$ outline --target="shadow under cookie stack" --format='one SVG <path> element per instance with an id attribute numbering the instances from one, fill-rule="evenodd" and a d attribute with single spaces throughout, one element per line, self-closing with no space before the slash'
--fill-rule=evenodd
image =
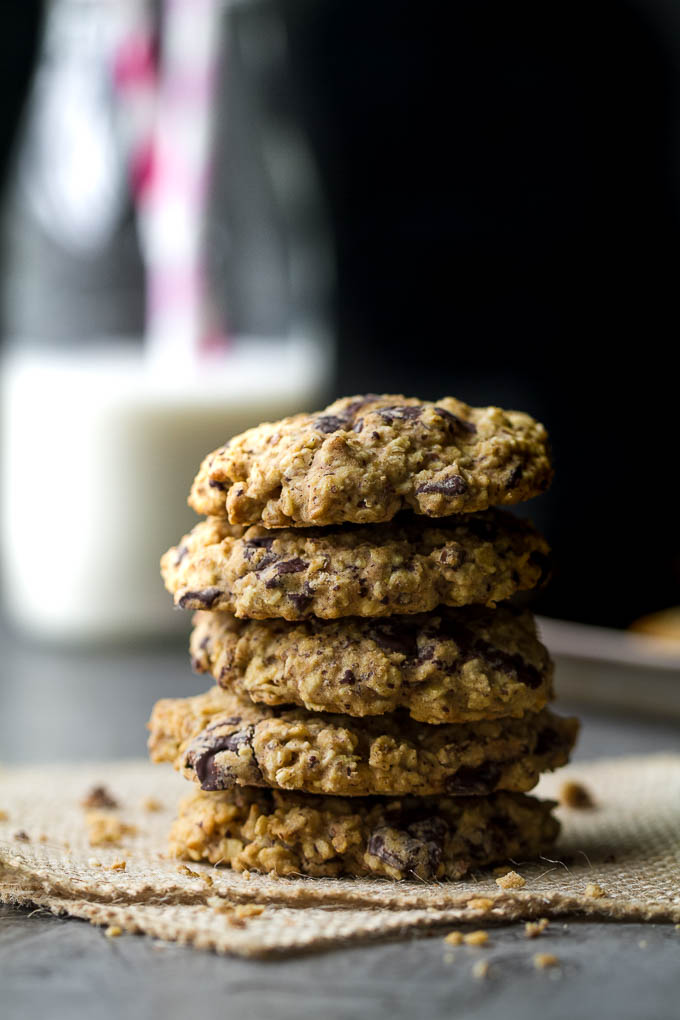
<path id="1" fill-rule="evenodd" d="M 497 507 L 526 500 L 548 488 L 551 472 L 545 428 L 524 413 L 472 407 L 450 397 L 431 403 L 394 395 L 340 399 L 322 412 L 263 424 L 237 437 L 205 458 L 192 487 L 190 506 L 207 517 L 162 558 L 162 576 L 178 607 L 196 610 L 190 650 L 195 671 L 212 675 L 217 684 L 203 695 L 157 702 L 149 724 L 151 759 L 172 762 L 196 788 L 181 804 L 170 835 L 170 852 L 178 857 L 279 875 L 373 876 L 391 879 L 457 879 L 473 869 L 537 855 L 551 846 L 559 830 L 548 803 L 526 795 L 544 771 L 566 764 L 576 736 L 578 721 L 557 716 L 546 707 L 552 695 L 552 663 L 537 636 L 533 616 L 507 600 L 540 584 L 546 573 L 548 545 L 532 526 Z"/>

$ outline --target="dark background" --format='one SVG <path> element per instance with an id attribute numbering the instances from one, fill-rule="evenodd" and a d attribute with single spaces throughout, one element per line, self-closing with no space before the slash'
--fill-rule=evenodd
<path id="1" fill-rule="evenodd" d="M 404 3 L 382 0 L 283 0 L 297 90 L 331 210 L 338 265 L 335 324 L 340 347 L 335 394 L 377 390 L 437 397 L 449 393 L 474 403 L 496 403 L 529 411 L 546 423 L 552 436 L 557 474 L 552 491 L 526 508 L 556 549 L 556 576 L 537 608 L 552 615 L 621 627 L 646 612 L 680 602 L 680 542 L 677 525 L 678 421 L 678 148 L 680 7 L 664 0 L 645 3 Z M 1 147 L 3 172 L 30 70 L 39 26 L 39 4 L 6 5 L 0 17 Z"/>

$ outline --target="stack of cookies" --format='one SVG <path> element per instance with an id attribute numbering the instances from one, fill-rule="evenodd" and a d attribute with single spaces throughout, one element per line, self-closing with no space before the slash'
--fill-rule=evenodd
<path id="1" fill-rule="evenodd" d="M 178 607 L 196 610 L 190 643 L 194 670 L 212 675 L 217 685 L 199 696 L 158 701 L 150 721 L 152 759 L 172 762 L 197 788 L 181 805 L 170 836 L 171 852 L 179 857 L 280 874 L 380 876 L 392 879 L 459 878 L 471 869 L 536 854 L 548 848 L 559 830 L 549 803 L 527 796 L 542 772 L 567 763 L 578 722 L 556 716 L 546 706 L 552 695 L 552 666 L 530 613 L 507 600 L 542 583 L 549 548 L 533 527 L 497 507 L 531 498 L 548 487 L 551 471 L 545 429 L 526 414 L 467 405 L 449 397 L 433 403 L 396 396 L 365 396 L 338 400 L 319 415 L 303 414 L 251 429 L 206 457 L 194 482 L 189 504 L 206 519 L 162 558 L 162 576 Z"/>

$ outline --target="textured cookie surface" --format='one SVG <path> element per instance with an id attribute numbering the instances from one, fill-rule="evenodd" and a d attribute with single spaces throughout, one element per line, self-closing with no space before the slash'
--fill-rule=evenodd
<path id="1" fill-rule="evenodd" d="M 240 537 L 239 528 L 218 517 L 202 522 L 162 557 L 162 576 L 178 607 L 228 610 L 240 618 L 298 620 L 307 617 L 382 616 L 425 612 L 439 605 L 495 604 L 519 590 L 535 587 L 544 577 L 549 549 L 545 541 L 531 525 L 504 512 L 491 510 L 485 513 L 461 515 L 430 524 L 409 514 L 386 525 L 358 526 L 346 525 L 328 529 L 295 529 L 269 530 L 255 524 Z"/>
<path id="2" fill-rule="evenodd" d="M 417 514 L 435 517 L 486 509 L 491 506 L 518 503 L 546 490 L 552 475 L 545 428 L 525 413 L 492 407 L 474 408 L 448 396 L 435 403 L 399 396 L 370 394 L 340 399 L 318 414 L 302 414 L 249 429 L 206 457 L 193 484 L 189 503 L 200 514 L 225 516 L 234 524 L 262 523 L 266 528 L 337 524 L 345 522 L 374 523 L 391 520 L 400 509 L 409 508 Z"/>
<path id="3" fill-rule="evenodd" d="M 517 794 L 500 793 L 488 797 L 384 800 L 307 797 L 292 793 L 247 789 L 235 789 L 217 793 L 197 792 L 183 801 L 170 835 L 170 852 L 176 857 L 280 875 L 306 874 L 319 877 L 344 875 L 426 880 L 462 878 L 470 869 L 513 859 L 526 859 L 548 849 L 558 835 L 559 825 L 550 812 L 553 803 Z"/>
<path id="4" fill-rule="evenodd" d="M 333 621 L 312 619 L 294 623 L 279 620 L 243 621 L 221 612 L 197 612 L 191 639 L 192 661 L 195 671 L 209 673 L 225 688 L 271 706 L 297 704 L 310 710 L 361 716 L 381 715 L 404 707 L 414 719 L 428 723 L 460 722 L 520 715 L 541 710 L 552 695 L 552 664 L 544 646 L 538 640 L 532 615 L 527 611 L 519 614 L 508 608 L 465 607 L 385 620 L 349 618 Z"/>
<path id="5" fill-rule="evenodd" d="M 150 724 L 150 752 L 154 761 L 171 761 L 204 790 L 228 789 L 233 786 L 260 786 L 342 796 L 390 795 L 484 795 L 501 789 L 523 792 L 536 785 L 540 772 L 565 764 L 577 733 L 577 720 L 560 718 L 546 710 L 522 718 L 438 726 L 416 723 L 401 715 L 356 720 L 348 716 L 311 714 L 302 709 L 272 710 L 215 688 L 205 694 L 185 699 L 166 699 L 155 704 Z"/>

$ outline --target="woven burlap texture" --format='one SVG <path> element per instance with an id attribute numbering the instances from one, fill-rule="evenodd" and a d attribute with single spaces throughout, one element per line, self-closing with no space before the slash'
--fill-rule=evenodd
<path id="1" fill-rule="evenodd" d="M 139 761 L 71 767 L 16 768 L 0 771 L 0 901 L 35 906 L 139 933 L 251 957 L 327 946 L 463 922 L 485 923 L 578 913 L 600 918 L 680 921 L 680 755 L 665 755 L 581 763 L 542 779 L 537 794 L 557 799 L 562 785 L 571 779 L 586 785 L 596 805 L 591 809 L 557 808 L 564 829 L 554 852 L 537 862 L 509 862 L 527 883 L 520 889 L 502 890 L 491 873 L 480 873 L 458 883 L 389 882 L 376 880 L 287 878 L 237 874 L 225 869 L 165 858 L 165 840 L 184 784 L 170 771 Z M 104 785 L 120 805 L 110 813 L 137 830 L 115 846 L 90 846 L 82 799 L 94 785 Z M 261 906 L 262 912 L 246 917 L 245 904 Z M 606 895 L 593 896 L 589 885 L 600 886 Z M 493 900 L 492 905 L 474 903 L 480 899 Z"/>

